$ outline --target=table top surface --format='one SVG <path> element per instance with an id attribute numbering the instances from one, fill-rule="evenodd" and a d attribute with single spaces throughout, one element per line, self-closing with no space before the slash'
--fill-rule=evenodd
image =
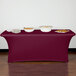
<path id="1" fill-rule="evenodd" d="M 35 30 L 33 32 L 25 32 L 24 30 L 21 30 L 21 32 L 20 33 L 12 33 L 12 32 L 8 32 L 6 29 L 1 35 L 1 36 L 18 36 L 18 35 L 75 35 L 75 33 L 73 31 L 70 30 L 68 28 L 69 32 L 66 32 L 66 33 L 57 33 L 57 32 L 55 32 L 56 31 L 56 29 L 51 30 L 50 32 L 43 32 L 39 30 Z M 59 30 L 57 29 L 57 30 Z"/>

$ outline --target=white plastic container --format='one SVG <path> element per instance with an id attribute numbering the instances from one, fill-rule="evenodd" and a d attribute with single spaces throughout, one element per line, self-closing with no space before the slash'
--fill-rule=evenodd
<path id="1" fill-rule="evenodd" d="M 40 26 L 40 30 L 43 32 L 50 32 L 52 28 L 52 26 Z"/>
<path id="2" fill-rule="evenodd" d="M 32 27 L 24 27 L 25 32 L 33 32 L 34 30 L 34 28 Z"/>
<path id="3" fill-rule="evenodd" d="M 12 29 L 12 31 L 10 32 L 16 33 L 20 33 L 22 31 L 18 29 Z"/>

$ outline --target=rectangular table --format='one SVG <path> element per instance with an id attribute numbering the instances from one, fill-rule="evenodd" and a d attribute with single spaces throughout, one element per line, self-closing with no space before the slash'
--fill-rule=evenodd
<path id="1" fill-rule="evenodd" d="M 50 31 L 52 32 L 41 32 L 40 30 L 36 30 L 30 33 L 28 33 L 22 30 L 21 33 L 16 34 L 11 32 L 4 31 L 1 35 L 2 36 L 5 38 L 8 44 L 9 52 L 8 58 L 8 62 L 24 61 L 63 61 L 67 62 L 68 60 L 68 51 L 69 43 L 71 39 L 75 34 L 75 33 L 70 30 L 68 31 L 70 32 L 64 33 L 59 33 L 55 32 L 55 30 Z"/>

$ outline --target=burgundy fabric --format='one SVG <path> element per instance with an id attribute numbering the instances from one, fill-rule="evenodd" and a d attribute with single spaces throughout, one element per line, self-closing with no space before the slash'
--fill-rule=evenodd
<path id="1" fill-rule="evenodd" d="M 69 43 L 71 39 L 75 34 L 75 33 L 70 30 L 68 31 L 70 32 L 64 33 L 56 33 L 55 30 L 50 31 L 52 32 L 49 32 L 45 33 L 47 32 L 42 32 L 39 30 L 35 30 L 34 32 L 28 33 L 22 30 L 21 33 L 16 34 L 11 32 L 4 31 L 1 35 L 2 36 L 5 38 L 8 44 L 9 49 L 8 62 L 24 61 L 63 61 L 67 62 L 68 60 L 68 49 Z"/>

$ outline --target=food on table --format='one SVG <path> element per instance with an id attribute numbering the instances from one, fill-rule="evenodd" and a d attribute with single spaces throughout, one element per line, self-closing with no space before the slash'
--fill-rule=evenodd
<path id="1" fill-rule="evenodd" d="M 56 32 L 63 33 L 65 33 L 69 31 L 69 30 L 64 29 L 62 30 L 56 30 Z"/>
<path id="2" fill-rule="evenodd" d="M 29 30 L 34 28 L 23 28 Z"/>

